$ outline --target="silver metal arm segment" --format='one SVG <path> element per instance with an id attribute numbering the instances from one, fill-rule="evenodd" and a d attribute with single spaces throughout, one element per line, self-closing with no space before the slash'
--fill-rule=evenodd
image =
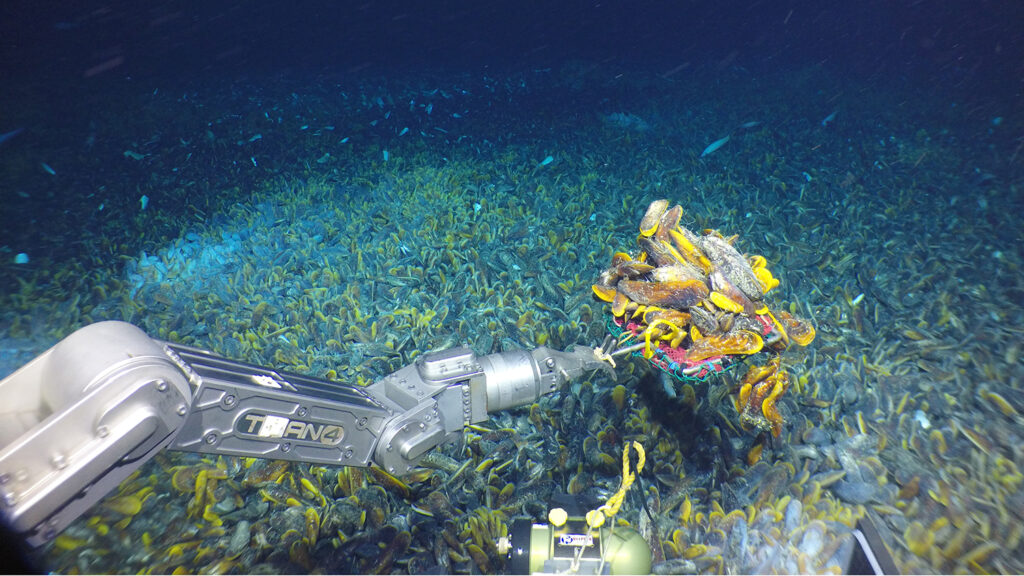
<path id="1" fill-rule="evenodd" d="M 340 465 L 368 466 L 371 462 L 372 450 L 380 431 L 395 414 L 360 388 L 278 371 L 220 357 L 198 349 L 164 342 L 168 354 L 188 378 L 192 388 L 192 405 L 180 432 L 170 445 L 171 449 L 195 452 Z"/>
<path id="2" fill-rule="evenodd" d="M 192 397 L 186 377 L 166 354 L 162 346 L 133 325 L 117 322 L 102 322 L 79 330 L 0 382 L 0 505 L 8 522 L 34 546 L 47 541 L 116 486 L 135 469 L 169 444 L 185 419 Z"/>
<path id="3" fill-rule="evenodd" d="M 427 451 L 459 435 L 465 425 L 486 420 L 489 413 L 528 404 L 591 370 L 611 368 L 587 347 L 563 353 L 543 347 L 530 351 L 511 351 L 479 357 L 463 347 L 428 354 L 364 389 L 229 360 L 195 348 L 153 340 L 135 326 L 122 322 L 102 322 L 80 329 L 0 383 L 0 507 L 9 522 L 34 545 L 46 542 L 164 447 L 195 452 L 277 459 L 333 465 L 368 466 L 375 463 L 395 474 L 407 473 Z"/>

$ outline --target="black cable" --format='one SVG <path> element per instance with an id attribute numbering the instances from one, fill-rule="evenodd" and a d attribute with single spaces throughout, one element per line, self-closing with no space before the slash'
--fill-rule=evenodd
<path id="1" fill-rule="evenodd" d="M 648 506 L 646 494 L 640 473 L 638 472 L 635 477 L 640 490 L 642 506 L 650 521 L 656 541 L 658 545 L 660 554 L 659 555 L 660 559 L 664 557 L 663 551 L 661 550 L 661 544 L 662 542 L 656 521 Z"/>

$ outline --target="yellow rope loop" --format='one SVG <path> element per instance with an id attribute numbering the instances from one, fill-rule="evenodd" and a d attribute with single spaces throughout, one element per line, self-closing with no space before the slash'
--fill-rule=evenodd
<path id="1" fill-rule="evenodd" d="M 671 329 L 671 333 L 678 333 L 681 329 L 672 322 L 665 319 L 657 319 L 644 330 L 644 336 L 645 346 L 643 355 L 646 359 L 650 359 L 653 355 L 653 351 L 651 348 L 651 334 L 656 327 L 662 324 L 666 325 Z"/>
<path id="2" fill-rule="evenodd" d="M 646 459 L 646 454 L 644 449 L 642 445 L 637 441 L 633 441 L 632 444 L 638 455 L 638 459 L 636 467 L 636 472 L 637 474 L 641 472 L 645 465 Z"/>
<path id="3" fill-rule="evenodd" d="M 641 472 L 644 466 L 646 459 L 645 450 L 639 442 L 633 440 L 632 447 L 637 451 L 638 457 L 635 473 L 629 470 L 629 460 L 630 444 L 626 444 L 623 450 L 623 468 L 622 481 L 619 489 L 609 498 L 607 502 L 596 510 L 596 512 L 602 513 L 601 523 L 603 523 L 604 517 L 610 518 L 617 514 L 624 500 L 626 493 L 635 480 L 635 474 Z"/>

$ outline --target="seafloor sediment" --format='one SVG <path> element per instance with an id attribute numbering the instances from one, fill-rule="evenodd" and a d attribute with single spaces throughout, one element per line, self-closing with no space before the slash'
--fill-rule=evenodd
<path id="1" fill-rule="evenodd" d="M 687 386 L 665 378 L 637 358 L 620 365 L 618 383 L 601 374 L 466 432 L 463 444 L 444 446 L 403 482 L 379 471 L 164 453 L 67 529 L 39 558 L 54 572 L 178 573 L 417 572 L 500 573 L 506 568 L 493 543 L 516 515 L 544 519 L 550 497 L 564 491 L 596 506 L 618 487 L 623 443 L 636 439 L 647 449 L 647 465 L 618 517 L 648 539 L 658 573 L 831 572 L 852 544 L 850 528 L 862 516 L 875 521 L 902 572 L 1023 572 L 1022 315 L 1020 155 L 997 108 L 958 109 L 939 94 L 907 98 L 903 87 L 851 86 L 817 71 L 757 78 L 735 69 L 708 78 L 649 75 L 582 65 L 499 76 L 439 74 L 385 78 L 272 78 L 157 86 L 110 80 L 69 116 L 88 120 L 20 136 L 0 156 L 13 191 L 6 203 L 0 322 L 4 373 L 84 324 L 109 319 L 132 321 L 152 335 L 249 361 L 362 386 L 414 360 L 425 351 L 466 343 L 480 354 L 523 347 L 597 345 L 606 333 L 607 309 L 593 298 L 591 284 L 616 251 L 634 249 L 638 223 L 650 201 L 661 197 L 682 204 L 686 226 L 737 235 L 740 252 L 763 254 L 782 285 L 765 298 L 815 324 L 817 340 L 783 357 L 794 384 L 781 402 L 784 432 L 774 440 L 740 429 L 732 399 L 739 374 Z M 726 135 L 730 141 L 702 157 L 707 145 Z M 11 265 L 16 251 L 31 255 L 28 264 Z"/>

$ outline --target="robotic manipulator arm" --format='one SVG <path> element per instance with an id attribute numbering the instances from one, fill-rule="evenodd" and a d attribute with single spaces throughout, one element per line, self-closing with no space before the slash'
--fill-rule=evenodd
<path id="1" fill-rule="evenodd" d="M 458 438 L 466 425 L 486 420 L 489 413 L 528 404 L 589 371 L 611 367 L 586 346 L 566 353 L 545 348 L 498 353 L 480 357 L 464 347 L 429 353 L 368 387 L 355 387 L 229 360 L 198 349 L 154 340 L 132 324 L 111 321 L 92 324 L 79 330 L 0 382 L 0 508 L 9 523 L 34 546 L 48 541 L 162 449 L 346 466 L 378 465 L 396 475 L 405 474 L 425 453 L 444 442 Z"/>

